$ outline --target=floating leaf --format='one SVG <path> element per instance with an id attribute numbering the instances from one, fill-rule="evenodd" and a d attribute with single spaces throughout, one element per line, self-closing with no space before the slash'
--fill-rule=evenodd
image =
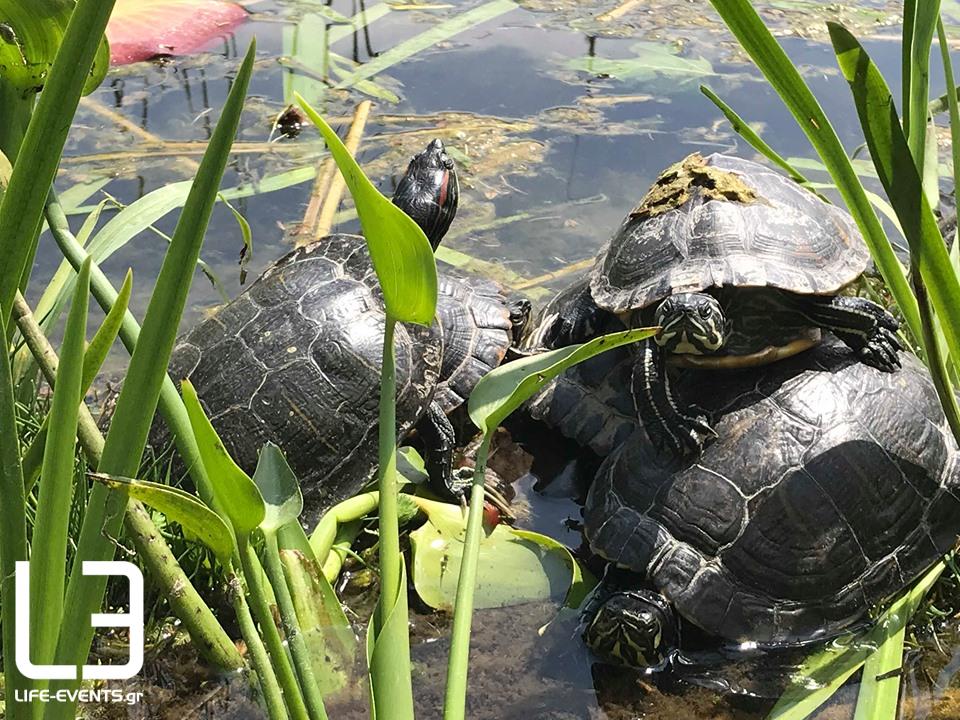
<path id="1" fill-rule="evenodd" d="M 563 601 L 575 586 L 578 591 L 571 601 L 578 604 L 582 591 L 582 573 L 566 547 L 551 538 L 537 533 L 516 530 L 502 524 L 480 540 L 475 599 L 475 608 L 494 608 L 546 600 Z M 419 499 L 417 504 L 427 513 L 428 522 L 410 534 L 412 550 L 412 575 L 415 588 L 424 602 L 437 609 L 453 609 L 464 544 L 466 517 L 458 506 Z"/>
<path id="2" fill-rule="evenodd" d="M 184 55 L 204 49 L 214 39 L 227 34 L 249 17 L 247 11 L 239 5 L 219 0 L 117 0 L 106 31 L 110 44 L 110 61 L 115 65 L 138 62 L 162 55 Z"/>
<path id="3" fill-rule="evenodd" d="M 611 59 L 591 56 L 571 59 L 567 62 L 568 68 L 600 76 L 607 76 L 619 79 L 649 83 L 658 79 L 667 79 L 673 84 L 691 81 L 715 74 L 710 62 L 702 58 L 682 58 L 675 47 L 653 42 L 640 42 L 630 46 L 635 57 Z"/>

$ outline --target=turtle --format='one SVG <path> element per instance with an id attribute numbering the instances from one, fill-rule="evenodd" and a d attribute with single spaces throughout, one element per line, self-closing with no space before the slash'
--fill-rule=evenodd
<path id="1" fill-rule="evenodd" d="M 896 595 L 954 546 L 960 529 L 960 471 L 957 448 L 927 370 L 915 356 L 904 354 L 901 371 L 889 375 L 870 366 L 833 337 L 818 347 L 769 366 L 736 370 L 720 376 L 710 370 L 691 370 L 673 388 L 681 398 L 698 397 L 717 417 L 719 438 L 694 459 L 657 446 L 639 425 L 603 462 L 590 489 L 584 511 L 584 531 L 591 550 L 620 568 L 620 577 L 606 583 L 587 614 L 584 633 L 588 645 L 601 657 L 633 667 L 664 668 L 686 636 L 701 635 L 733 645 L 773 649 L 804 647 L 869 623 L 869 613 Z"/>
<path id="2" fill-rule="evenodd" d="M 337 233 L 298 248 L 278 260 L 233 301 L 177 339 L 169 369 L 174 380 L 190 379 L 207 413 L 231 456 L 249 473 L 255 468 L 260 448 L 269 440 L 283 449 L 301 483 L 308 521 L 339 501 L 356 493 L 375 472 L 380 368 L 385 318 L 383 301 L 363 236 Z M 455 277 L 447 273 L 439 276 L 436 322 L 429 328 L 398 323 L 395 337 L 398 439 L 403 440 L 415 427 L 424 440 L 428 470 L 435 487 L 449 494 L 459 490 L 450 466 L 456 437 L 448 415 L 462 403 L 481 376 L 500 364 L 530 306 L 525 300 L 510 305 L 497 285 L 482 278 Z M 439 138 L 412 159 L 392 201 L 416 220 L 435 250 L 455 215 L 459 198 L 457 171 Z"/>
<path id="3" fill-rule="evenodd" d="M 672 448 L 677 455 L 696 454 L 715 433 L 707 415 L 694 403 L 680 405 L 670 387 L 685 367 L 718 370 L 760 365 L 784 359 L 816 345 L 827 330 L 848 345 L 862 362 L 887 373 L 900 368 L 899 322 L 878 303 L 842 293 L 870 267 L 870 255 L 849 214 L 785 177 L 757 163 L 728 155 L 694 153 L 664 171 L 636 208 L 629 213 L 588 274 L 559 294 L 545 309 L 527 344 L 530 348 L 552 348 L 589 339 L 601 332 L 639 326 L 660 326 L 659 334 L 635 347 L 636 362 L 629 383 L 636 411 L 654 442 Z"/>

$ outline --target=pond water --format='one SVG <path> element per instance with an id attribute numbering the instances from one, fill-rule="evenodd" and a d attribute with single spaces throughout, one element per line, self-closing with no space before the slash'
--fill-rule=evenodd
<path id="1" fill-rule="evenodd" d="M 291 231 L 304 219 L 314 183 L 310 175 L 325 155 L 316 132 L 308 126 L 298 138 L 268 143 L 272 121 L 298 89 L 343 133 L 356 104 L 368 98 L 375 102 L 357 157 L 371 178 L 389 195 L 410 156 L 436 135 L 456 151 L 462 184 L 461 211 L 444 246 L 483 263 L 475 266 L 538 302 L 569 280 L 571 268 L 590 260 L 662 169 L 693 151 L 753 154 L 698 88 L 705 83 L 757 127 L 783 156 L 810 160 L 813 154 L 798 127 L 703 0 L 644 0 L 624 4 L 626 14 L 603 16 L 621 4 L 607 0 L 527 0 L 517 5 L 458 0 L 383 3 L 359 0 L 266 0 L 247 2 L 251 20 L 198 56 L 118 67 L 80 107 L 57 185 L 76 210 L 71 219 L 76 230 L 105 193 L 127 205 L 153 190 L 191 177 L 248 41 L 256 35 L 259 60 L 225 186 L 247 189 L 234 203 L 253 228 L 254 252 L 247 271 L 252 278 L 291 248 Z M 479 613 L 471 678 L 471 718 L 762 717 L 769 704 L 735 700 L 699 689 L 664 694 L 650 678 L 618 674 L 595 665 L 572 630 L 540 639 L 536 630 L 553 615 L 553 607 Z M 756 2 L 802 70 L 851 150 L 861 138 L 847 85 L 838 74 L 823 22 L 839 18 L 856 30 L 892 84 L 899 81 L 899 2 L 822 3 L 809 0 Z M 243 244 L 239 227 L 228 209 L 218 206 L 201 255 L 223 285 L 220 292 L 198 271 L 183 325 L 188 327 L 241 288 L 238 261 Z M 161 234 L 146 231 L 113 253 L 101 266 L 118 283 L 129 266 L 136 276 L 133 310 L 141 316 L 166 246 Z M 944 688 L 957 663 L 949 649 L 910 659 L 907 710 L 911 717 L 954 717 L 930 687 Z M 521 489 L 532 510 L 527 524 L 576 546 L 579 536 L 567 526 L 579 517 L 578 507 L 560 493 L 540 494 L 529 477 Z M 442 638 L 414 649 L 423 717 L 438 717 L 446 644 Z M 493 12 L 498 14 L 427 43 L 402 60 L 395 49 L 467 12 Z M 45 237 L 38 256 L 34 287 L 42 287 L 60 262 L 54 245 Z M 355 33 L 331 21 L 332 11 L 350 17 L 366 11 L 370 23 Z M 848 692 L 824 712 L 823 717 L 850 717 Z M 365 718 L 366 710 L 347 701 L 331 718 Z M 356 231 L 346 198 L 334 230 Z M 176 212 L 154 223 L 160 233 L 172 234 Z M 951 20 L 960 23 L 960 2 L 942 3 Z M 264 193 L 260 183 L 278 177 L 284 188 Z M 299 183 L 289 184 L 290 172 L 300 170 Z M 108 205 L 100 226 L 117 212 Z"/>

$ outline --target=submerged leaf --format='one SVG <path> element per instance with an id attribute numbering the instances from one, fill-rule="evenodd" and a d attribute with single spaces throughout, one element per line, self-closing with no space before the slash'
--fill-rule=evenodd
<path id="1" fill-rule="evenodd" d="M 652 42 L 640 42 L 630 46 L 635 57 L 611 59 L 591 56 L 571 59 L 566 63 L 570 69 L 589 73 L 595 75 L 612 77 L 623 80 L 650 82 L 659 79 L 669 79 L 673 85 L 680 84 L 715 74 L 710 62 L 702 58 L 686 58 L 679 55 L 677 49 L 669 45 Z"/>
<path id="2" fill-rule="evenodd" d="M 106 31 L 110 43 L 110 62 L 115 65 L 138 62 L 162 55 L 184 55 L 203 49 L 214 39 L 227 34 L 248 17 L 247 11 L 237 4 L 220 0 L 118 0 Z"/>

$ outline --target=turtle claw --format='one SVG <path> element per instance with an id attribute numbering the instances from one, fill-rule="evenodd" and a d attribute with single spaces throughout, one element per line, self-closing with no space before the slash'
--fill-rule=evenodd
<path id="1" fill-rule="evenodd" d="M 854 347 L 862 362 L 884 372 L 894 372 L 902 366 L 898 353 L 903 347 L 899 339 L 893 331 L 887 327 L 878 326 L 873 334 L 867 338 L 865 342 L 861 341 L 860 348 Z M 850 345 L 854 346 L 859 343 L 852 343 L 848 341 Z"/>

